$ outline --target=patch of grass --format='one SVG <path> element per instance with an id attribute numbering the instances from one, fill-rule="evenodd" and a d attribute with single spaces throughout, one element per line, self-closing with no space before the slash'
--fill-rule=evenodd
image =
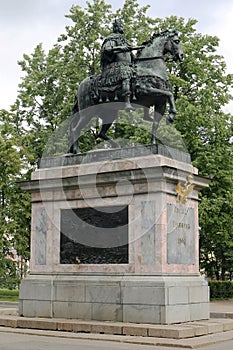
<path id="1" fill-rule="evenodd" d="M 0 297 L 0 302 L 17 302 L 20 300 L 17 298 L 13 298 L 15 297 L 9 298 L 5 297 L 5 298 Z"/>
<path id="2" fill-rule="evenodd" d="M 0 289 L 0 301 L 15 301 L 17 302 L 18 300 L 19 292 L 20 291 L 16 290 Z"/>

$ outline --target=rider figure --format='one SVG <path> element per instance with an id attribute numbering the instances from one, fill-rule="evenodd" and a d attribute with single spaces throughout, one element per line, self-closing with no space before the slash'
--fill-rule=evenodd
<path id="1" fill-rule="evenodd" d="M 133 56 L 132 51 L 132 47 L 125 37 L 124 34 L 124 28 L 121 20 L 116 18 L 113 24 L 113 33 L 106 37 L 102 45 L 101 52 L 101 65 L 102 73 L 101 77 L 102 81 L 102 86 L 109 89 L 111 92 L 113 88 L 119 86 L 122 90 L 122 95 L 125 99 L 125 110 L 130 111 L 136 109 L 131 105 L 130 101 L 131 91 L 130 86 L 131 78 L 133 77 L 134 71 L 132 66 Z"/>

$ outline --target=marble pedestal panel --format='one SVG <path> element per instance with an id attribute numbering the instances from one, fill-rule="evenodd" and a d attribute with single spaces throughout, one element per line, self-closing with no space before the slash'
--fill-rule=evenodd
<path id="1" fill-rule="evenodd" d="M 208 180 L 199 176 L 196 168 L 182 160 L 159 154 L 150 154 L 121 159 L 114 159 L 91 162 L 75 164 L 75 157 L 70 164 L 55 166 L 50 162 L 47 168 L 40 168 L 33 173 L 31 181 L 20 185 L 32 194 L 31 269 L 30 275 L 22 281 L 20 289 L 20 314 L 24 316 L 70 318 L 163 324 L 168 324 L 209 318 L 209 306 L 208 285 L 199 274 L 198 237 L 198 190 L 208 186 Z M 95 263 L 88 263 L 87 252 L 83 256 L 76 248 L 70 248 L 75 259 L 71 264 L 68 257 L 61 257 L 61 226 L 66 231 L 66 226 L 62 220 L 64 211 L 74 212 L 86 208 L 93 208 L 100 211 L 104 208 L 127 208 L 127 220 L 116 229 L 105 224 L 103 231 L 98 231 L 95 237 L 74 220 L 71 224 L 74 230 L 67 229 L 70 240 L 67 247 L 71 247 L 76 241 L 87 246 L 93 245 L 96 250 Z M 183 184 L 192 173 L 194 187 L 186 203 L 181 205 L 177 201 L 176 187 L 179 181 Z M 99 255 L 99 247 L 106 249 L 111 248 L 116 256 L 113 261 L 107 257 L 104 261 Z M 120 257 L 118 261 L 118 246 L 124 246 L 124 250 L 119 251 Z"/>

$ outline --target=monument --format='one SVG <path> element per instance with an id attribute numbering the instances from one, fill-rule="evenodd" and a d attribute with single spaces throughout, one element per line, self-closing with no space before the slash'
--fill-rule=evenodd
<path id="1" fill-rule="evenodd" d="M 167 122 L 173 122 L 176 113 L 174 101 L 165 72 L 164 54 L 170 51 L 175 59 L 182 58 L 182 49 L 178 35 L 174 30 L 155 34 L 138 48 L 136 58 L 132 54 L 133 49 L 123 37 L 122 21 L 115 21 L 112 34 L 104 41 L 102 49 L 102 74 L 88 78 L 80 84 L 75 101 L 69 134 L 69 155 L 41 159 L 39 167 L 32 175 L 31 181 L 21 183 L 21 187 L 32 194 L 31 258 L 30 275 L 22 281 L 20 289 L 20 315 L 31 317 L 47 317 L 160 324 L 170 324 L 209 318 L 209 303 L 208 284 L 199 274 L 198 191 L 208 186 L 209 180 L 198 175 L 198 170 L 192 166 L 189 154 L 156 143 L 156 130 L 168 103 L 170 107 Z M 128 112 L 140 106 L 144 108 L 144 119 L 149 120 L 148 106 L 154 105 L 152 133 L 152 145 L 119 148 L 115 141 L 109 139 L 106 132 L 115 119 L 119 107 L 118 100 Z M 80 154 L 78 141 L 81 130 L 93 116 L 91 106 L 96 106 L 104 123 L 99 136 L 108 141 L 113 148 Z"/>

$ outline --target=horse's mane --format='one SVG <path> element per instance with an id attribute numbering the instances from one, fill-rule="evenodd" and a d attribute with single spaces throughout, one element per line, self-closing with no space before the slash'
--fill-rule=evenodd
<path id="1" fill-rule="evenodd" d="M 152 37 L 142 43 L 142 46 L 146 46 L 152 44 L 153 40 L 158 37 L 173 35 L 174 35 L 178 32 L 174 29 L 170 30 L 167 30 L 159 32 L 156 32 L 151 36 Z M 142 49 L 141 50 L 137 52 L 140 53 Z"/>
<path id="2" fill-rule="evenodd" d="M 142 43 L 143 46 L 146 46 L 151 44 L 155 38 L 161 36 L 161 33 L 155 33 L 151 36 L 152 37 Z"/>

